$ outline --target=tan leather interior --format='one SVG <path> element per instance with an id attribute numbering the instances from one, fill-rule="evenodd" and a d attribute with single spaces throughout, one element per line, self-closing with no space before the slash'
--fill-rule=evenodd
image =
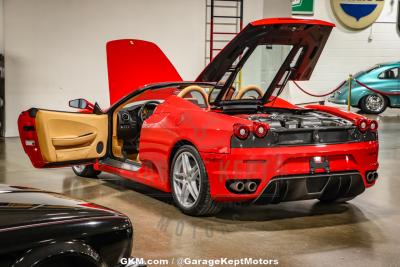
<path id="1" fill-rule="evenodd" d="M 56 137 L 52 138 L 52 142 L 55 147 L 70 147 L 82 145 L 91 142 L 96 138 L 97 134 L 98 133 L 90 133 L 80 136 L 68 136 Z"/>
<path id="2" fill-rule="evenodd" d="M 122 150 L 123 142 L 117 138 L 117 116 L 118 112 L 122 109 L 128 104 L 134 102 L 134 98 L 128 100 L 115 109 L 112 116 L 113 116 L 112 121 L 112 138 L 111 136 L 112 142 L 112 152 L 115 157 L 123 158 Z M 208 100 L 208 96 L 204 89 L 202 87 L 194 85 L 191 85 L 181 90 L 177 96 L 180 97 L 187 99 L 189 101 L 191 101 L 191 98 L 189 98 L 185 97 L 193 91 L 196 91 L 202 94 L 207 104 L 207 108 L 209 105 Z M 128 159 L 138 162 L 140 162 L 139 152 L 138 154 L 136 154 L 128 155 Z"/>
<path id="3" fill-rule="evenodd" d="M 132 99 L 129 99 L 129 100 L 125 102 L 115 109 L 112 115 L 112 153 L 115 157 L 122 158 L 123 158 L 122 152 L 123 142 L 123 141 L 118 139 L 117 136 L 117 115 L 120 110 L 126 105 L 132 101 Z"/>
<path id="4" fill-rule="evenodd" d="M 108 115 L 101 115 L 63 112 L 39 110 L 36 116 L 36 129 L 41 152 L 44 160 L 49 163 L 70 161 L 99 158 L 105 155 L 106 151 L 108 131 Z M 98 143 L 102 143 L 103 150 L 98 153 L 97 149 Z"/>
<path id="5" fill-rule="evenodd" d="M 208 96 L 204 89 L 201 87 L 196 85 L 193 85 L 189 86 L 180 91 L 178 95 L 176 96 L 190 100 L 192 98 L 187 98 L 186 96 L 192 92 L 198 92 L 204 97 L 205 103 L 209 106 Z"/>
<path id="6" fill-rule="evenodd" d="M 222 99 L 227 100 L 231 100 L 236 90 L 234 86 L 231 86 L 227 91 L 225 94 L 225 97 Z"/>
<path id="7" fill-rule="evenodd" d="M 259 95 L 259 97 L 263 96 L 263 94 L 262 90 L 259 86 L 255 85 L 247 85 L 249 86 L 242 87 L 238 93 L 236 97 L 237 100 L 242 99 L 243 97 L 247 92 L 254 91 Z"/>

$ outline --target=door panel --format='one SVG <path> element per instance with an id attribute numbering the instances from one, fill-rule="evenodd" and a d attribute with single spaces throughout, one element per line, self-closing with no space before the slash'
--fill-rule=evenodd
<path id="1" fill-rule="evenodd" d="M 41 110 L 37 110 L 34 112 L 30 111 L 21 113 L 19 120 L 19 126 L 21 141 L 26 153 L 28 154 L 32 162 L 35 167 L 45 167 L 50 166 L 54 163 L 64 163 L 79 162 L 83 163 L 95 159 L 103 157 L 106 153 L 108 133 L 108 115 L 102 115 L 64 112 Z M 64 164 L 57 164 L 62 166 Z"/>

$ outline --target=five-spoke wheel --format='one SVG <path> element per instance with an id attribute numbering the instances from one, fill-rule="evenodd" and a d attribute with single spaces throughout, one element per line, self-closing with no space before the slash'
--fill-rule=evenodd
<path id="1" fill-rule="evenodd" d="M 184 145 L 178 149 L 174 156 L 170 169 L 171 185 L 172 194 L 176 205 L 185 213 L 189 215 L 196 216 L 212 215 L 220 211 L 220 205 L 211 198 L 208 178 L 203 161 L 195 148 L 189 145 Z"/>
<path id="2" fill-rule="evenodd" d="M 200 175 L 198 163 L 192 154 L 188 152 L 182 152 L 177 158 L 174 166 L 173 175 L 173 185 L 176 192 L 178 196 L 178 200 L 181 205 L 187 208 L 192 207 L 196 202 L 199 196 L 200 186 L 201 188 L 200 179 Z"/>

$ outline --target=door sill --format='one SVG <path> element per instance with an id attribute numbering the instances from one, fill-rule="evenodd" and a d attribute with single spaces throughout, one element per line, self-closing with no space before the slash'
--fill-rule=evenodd
<path id="1" fill-rule="evenodd" d="M 130 160 L 117 160 L 119 159 L 105 158 L 107 159 L 100 160 L 99 163 L 103 165 L 108 165 L 117 168 L 130 171 L 137 171 L 140 169 L 141 165 L 140 163 Z"/>

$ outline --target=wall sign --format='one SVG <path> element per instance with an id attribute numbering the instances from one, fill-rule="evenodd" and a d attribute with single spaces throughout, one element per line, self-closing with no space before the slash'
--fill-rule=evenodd
<path id="1" fill-rule="evenodd" d="M 344 25 L 352 29 L 363 29 L 371 25 L 377 20 L 381 13 L 383 9 L 384 5 L 384 0 L 331 0 L 331 5 L 337 19 Z"/>
<path id="2" fill-rule="evenodd" d="M 314 0 L 292 0 L 292 14 L 297 15 L 313 15 L 314 13 Z"/>

